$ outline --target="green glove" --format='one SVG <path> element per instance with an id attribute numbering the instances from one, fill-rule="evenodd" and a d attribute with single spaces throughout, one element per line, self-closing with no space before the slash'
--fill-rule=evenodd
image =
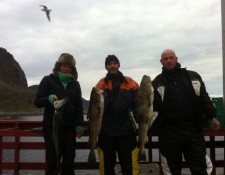
<path id="1" fill-rule="evenodd" d="M 53 105 L 54 100 L 57 99 L 57 96 L 53 94 L 51 95 L 49 95 L 48 98 L 49 102 Z"/>
<path id="2" fill-rule="evenodd" d="M 83 133 L 85 128 L 82 126 L 76 126 L 76 132 Z"/>

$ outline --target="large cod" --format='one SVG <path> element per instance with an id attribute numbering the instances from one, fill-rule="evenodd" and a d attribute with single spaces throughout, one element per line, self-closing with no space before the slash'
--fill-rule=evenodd
<path id="1" fill-rule="evenodd" d="M 145 75 L 142 78 L 138 94 L 138 109 L 139 127 L 138 136 L 139 152 L 139 156 L 138 154 L 139 160 L 143 160 L 146 161 L 145 145 L 147 141 L 147 136 L 148 130 L 152 122 L 153 118 L 153 106 L 154 92 L 152 84 L 151 79 L 149 76 Z"/>
<path id="2" fill-rule="evenodd" d="M 97 144 L 99 132 L 100 132 L 102 120 L 104 109 L 104 97 L 101 90 L 96 87 L 93 87 L 91 92 L 89 106 L 87 117 L 89 121 L 89 142 L 90 152 L 88 157 L 88 161 L 89 163 L 93 163 L 97 161 L 96 160 L 95 149 Z"/>
<path id="3" fill-rule="evenodd" d="M 68 101 L 68 98 L 66 97 L 61 100 L 58 100 L 54 102 L 55 114 L 54 113 L 53 124 L 53 140 L 55 148 L 56 153 L 57 165 L 57 174 L 60 175 L 62 174 L 62 165 L 61 167 L 62 161 L 62 153 L 63 135 L 63 113 L 64 107 Z"/>

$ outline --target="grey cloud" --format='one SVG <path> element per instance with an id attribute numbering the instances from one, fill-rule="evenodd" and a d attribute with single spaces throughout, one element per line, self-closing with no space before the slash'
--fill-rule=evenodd
<path id="1" fill-rule="evenodd" d="M 43 76 L 50 73 L 59 55 L 63 52 L 68 52 L 72 54 L 76 57 L 79 74 L 79 79 L 82 88 L 83 96 L 88 99 L 92 86 L 96 84 L 98 80 L 106 74 L 104 63 L 105 59 L 108 54 L 116 54 L 121 61 L 121 71 L 138 81 L 139 83 L 143 74 L 147 74 L 154 78 L 157 74 L 161 72 L 161 65 L 159 61 L 161 52 L 166 48 L 170 48 L 175 50 L 182 65 L 197 71 L 202 75 L 208 87 L 210 94 L 222 94 L 222 83 L 221 78 L 222 70 L 221 63 L 222 59 L 221 26 L 220 5 L 220 1 L 204 0 L 192 0 L 188 1 L 178 0 L 142 0 L 138 1 L 134 0 L 127 1 L 123 0 L 103 0 L 89 1 L 91 0 L 78 1 L 68 0 L 66 4 L 64 1 L 55 1 L 55 2 L 39 0 L 35 1 L 23 0 L 1 0 L 0 5 L 0 18 L 2 22 L 0 34 L 1 41 L 1 46 L 7 49 L 14 57 L 22 67 L 28 79 L 29 85 L 36 84 L 40 81 Z M 40 9 L 39 5 L 45 5 L 52 9 L 51 16 L 51 22 L 48 22 L 46 16 Z M 210 75 L 208 70 L 215 70 Z"/>

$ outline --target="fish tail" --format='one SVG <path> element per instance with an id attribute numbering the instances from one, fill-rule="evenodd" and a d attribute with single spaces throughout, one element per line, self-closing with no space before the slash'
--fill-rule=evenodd
<path id="1" fill-rule="evenodd" d="M 141 160 L 146 161 L 146 154 L 145 149 L 140 149 L 138 155 L 138 159 Z"/>
<path id="2" fill-rule="evenodd" d="M 88 162 L 91 163 L 95 163 L 96 162 L 96 158 L 95 151 L 93 150 L 91 150 L 88 157 Z"/>
<path id="3" fill-rule="evenodd" d="M 58 173 L 56 174 L 61 175 L 62 175 L 62 166 L 63 165 L 59 164 L 57 166 L 57 171 Z"/>

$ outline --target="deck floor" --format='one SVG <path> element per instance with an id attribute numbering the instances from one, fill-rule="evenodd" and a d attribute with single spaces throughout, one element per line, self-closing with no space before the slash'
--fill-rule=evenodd
<path id="1" fill-rule="evenodd" d="M 140 175 L 159 175 L 160 170 L 159 169 L 159 165 L 155 163 L 152 163 L 148 164 L 140 164 Z M 116 164 L 115 171 L 116 171 L 116 175 L 122 175 L 120 165 L 118 164 Z"/>

